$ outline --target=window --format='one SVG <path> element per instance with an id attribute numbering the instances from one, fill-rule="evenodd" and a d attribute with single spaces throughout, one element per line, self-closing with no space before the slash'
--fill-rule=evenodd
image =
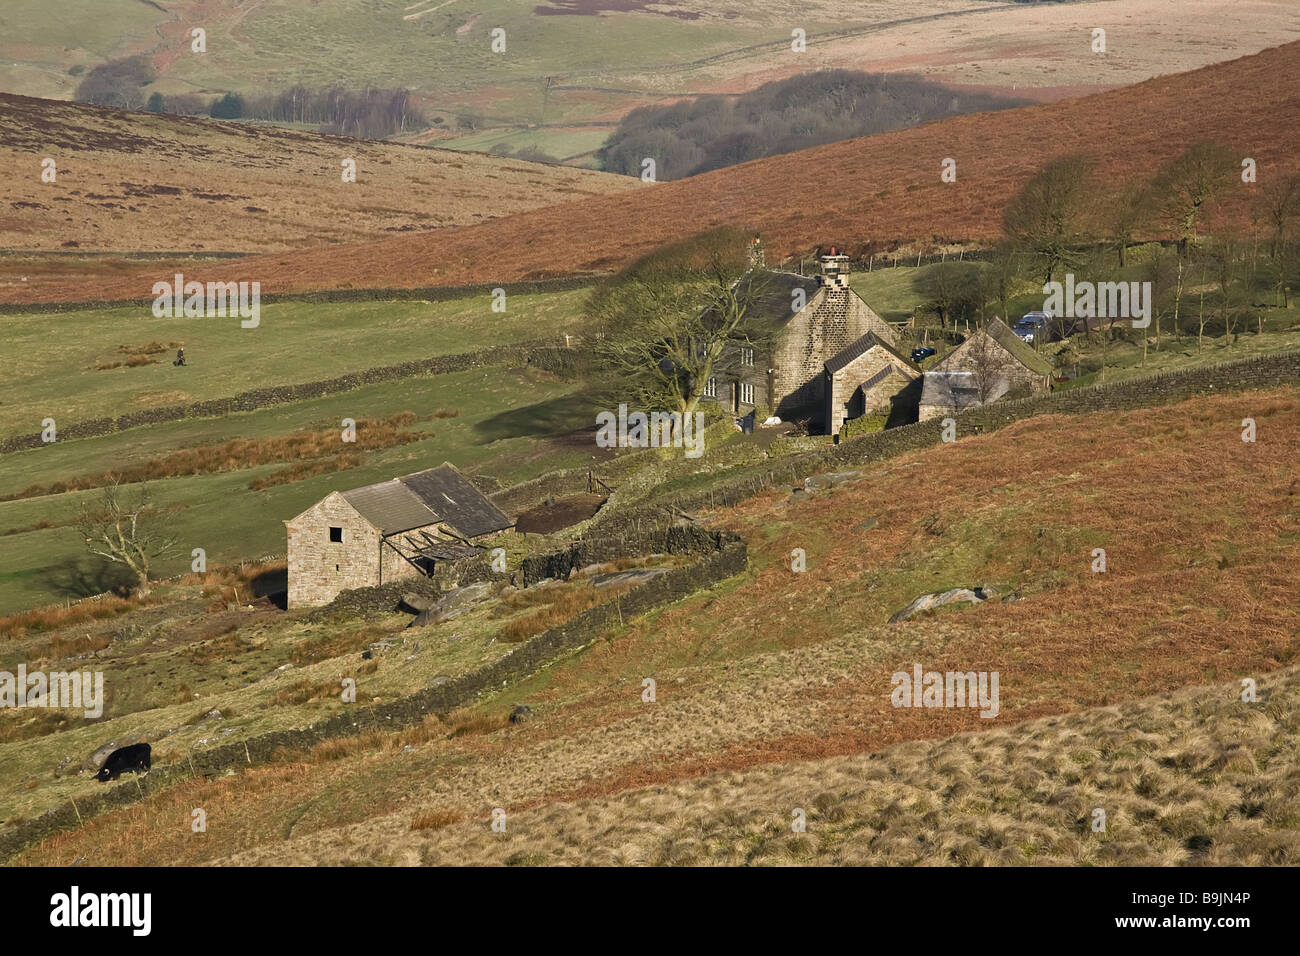
<path id="1" fill-rule="evenodd" d="M 754 366 L 754 349 L 750 347 L 740 347 L 740 362 L 742 366 Z"/>
<path id="2" fill-rule="evenodd" d="M 752 405 L 754 402 L 754 385 L 747 383 L 741 383 L 740 388 L 740 401 L 744 404 Z"/>
<path id="3" fill-rule="evenodd" d="M 343 529 L 340 527 L 329 527 L 329 541 L 332 543 L 341 543 L 343 539 Z"/>
<path id="4" fill-rule="evenodd" d="M 716 398 L 717 394 L 717 384 L 716 377 L 709 377 L 704 388 L 704 397 Z"/>

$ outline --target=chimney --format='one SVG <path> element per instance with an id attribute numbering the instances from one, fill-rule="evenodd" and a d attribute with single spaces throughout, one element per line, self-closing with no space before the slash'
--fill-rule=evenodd
<path id="1" fill-rule="evenodd" d="M 842 289 L 848 288 L 845 277 L 849 271 L 849 260 L 847 256 L 840 253 L 836 246 L 831 246 L 829 254 L 820 255 L 821 270 L 822 274 L 821 279 L 822 284 Z"/>

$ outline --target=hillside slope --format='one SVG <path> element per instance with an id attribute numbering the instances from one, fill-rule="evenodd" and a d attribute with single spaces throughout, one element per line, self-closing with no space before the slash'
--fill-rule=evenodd
<path id="1" fill-rule="evenodd" d="M 1001 233 L 1001 209 L 1023 182 L 1052 157 L 1078 151 L 1093 153 L 1106 179 L 1114 183 L 1144 179 L 1191 143 L 1210 137 L 1257 161 L 1262 182 L 1300 169 L 1300 89 L 1288 78 L 1300 71 L 1299 41 L 1227 63 L 1067 102 L 957 118 L 917 128 L 834 144 L 732 167 L 686 180 L 647 186 L 485 223 L 365 243 L 264 257 L 206 269 L 203 278 L 259 279 L 265 292 L 500 281 L 610 270 L 669 239 L 726 222 L 756 229 L 764 236 L 771 260 L 829 241 L 854 249 L 868 242 L 938 238 L 989 239 Z M 146 295 L 154 275 L 103 283 L 0 290 L 0 300 L 130 298 Z M 1223 214 L 1242 218 L 1249 187 L 1244 185 L 1224 202 Z M 949 156 L 957 161 L 957 183 L 940 181 L 941 161 Z"/>
<path id="2" fill-rule="evenodd" d="M 0 174 L 6 185 L 0 208 L 0 249 L 148 251 L 265 251 L 473 223 L 579 197 L 599 195 L 629 188 L 636 181 L 599 172 L 384 142 L 368 142 L 273 127 L 123 111 L 0 93 Z M 42 161 L 47 157 L 56 161 L 56 183 L 42 182 Z M 356 183 L 342 182 L 343 159 L 356 160 Z"/>
<path id="3" fill-rule="evenodd" d="M 406 865 L 686 865 L 983 866 L 994 865 L 1263 866 L 1300 864 L 1296 782 L 1300 767 L 1300 668 L 1293 667 L 1262 677 L 1259 703 L 1243 703 L 1238 683 L 1222 684 L 932 741 L 913 741 L 868 754 L 755 768 L 629 791 L 609 797 L 539 805 L 512 814 L 505 834 L 493 833 L 480 818 L 418 831 L 364 824 L 281 845 L 248 850 L 221 861 L 225 865 L 366 865 L 375 854 Z M 1096 808 L 1106 811 L 1104 833 L 1090 830 Z M 805 813 L 806 833 L 792 831 L 795 810 Z"/>
<path id="4" fill-rule="evenodd" d="M 587 801 L 572 824 L 569 860 L 611 861 L 621 848 L 612 837 L 628 832 L 628 861 L 672 856 L 658 837 L 664 820 L 705 811 L 720 843 L 699 857 L 740 862 L 754 829 L 787 828 L 794 806 L 828 815 L 837 805 L 866 820 L 879 809 L 845 782 L 863 762 L 838 768 L 816 790 L 817 766 L 772 771 L 789 780 L 771 788 L 755 767 L 867 754 L 900 744 L 998 728 L 978 745 L 981 755 L 1009 750 L 1062 769 L 1059 780 L 1045 782 L 1017 762 L 1011 788 L 992 791 L 955 745 L 933 769 L 956 788 L 926 829 L 966 837 L 962 813 L 987 814 L 976 796 L 1022 790 L 1021 802 L 995 807 L 994 827 L 1005 836 L 1011 817 L 1046 857 L 1093 860 L 1068 827 L 1096 781 L 1112 773 L 1124 789 L 1116 830 L 1156 807 L 1168 841 L 1122 833 L 1116 862 L 1187 862 L 1177 837 L 1239 835 L 1224 853 L 1237 863 L 1293 851 L 1283 842 L 1250 842 L 1250 827 L 1207 830 L 1229 783 L 1278 829 L 1293 829 L 1294 775 L 1263 774 L 1264 764 L 1294 758 L 1293 748 L 1270 748 L 1266 738 L 1294 726 L 1292 712 L 1272 709 L 1270 673 L 1297 664 L 1299 537 L 1294 464 L 1300 441 L 1300 393 L 1290 388 L 1220 395 L 1152 409 L 1038 418 L 902 456 L 812 495 L 770 491 L 703 519 L 749 541 L 749 571 L 610 631 L 597 643 L 458 714 L 398 733 L 367 732 L 216 779 L 191 779 L 34 848 L 21 858 L 30 863 L 198 863 L 249 853 L 244 862 L 464 862 L 554 850 L 570 802 Z M 276 722 L 298 726 L 329 711 L 326 700 L 293 703 L 294 682 L 326 680 L 362 667 L 360 693 L 389 700 L 395 687 L 492 652 L 500 620 L 489 611 L 472 626 L 460 617 L 412 633 L 403 614 L 377 619 L 403 645 L 363 662 L 363 622 L 345 619 L 323 626 L 266 609 L 265 619 L 220 606 L 209 621 L 178 624 L 178 609 L 161 606 L 124 619 L 19 638 L 9 652 L 31 662 L 81 650 L 85 632 L 109 645 L 99 660 L 111 686 L 127 674 L 148 685 L 100 724 L 66 729 L 33 725 L 0 744 L 15 781 L 29 781 L 7 804 L 26 817 L 57 800 L 97 792 L 92 782 L 53 776 L 62 757 L 80 758 L 108 736 L 179 729 L 156 738 L 159 764 L 177 760 L 191 741 L 205 747 Z M 1112 736 L 1107 746 L 1019 723 L 1245 677 L 1258 678 L 1263 707 L 1223 719 L 1250 734 L 1234 753 L 1229 730 L 1169 725 L 1165 742 L 1125 734 L 1125 723 L 1106 713 L 1073 726 Z M 918 662 L 928 670 L 1000 672 L 1000 712 L 987 720 L 973 708 L 901 709 L 891 706 L 891 675 Z M 894 624 L 888 618 L 920 594 L 983 581 L 1008 597 Z M 510 813 L 510 846 L 439 838 L 437 827 L 465 820 L 463 832 L 494 839 L 485 822 L 495 806 Z M 1085 785 L 1061 806 L 1042 805 L 1074 763 Z M 166 822 L 207 807 L 211 832 L 204 840 Z M 285 673 L 271 670 L 303 640 L 322 653 Z M 1148 770 L 1149 744 L 1197 779 Z M 1258 422 L 1258 442 L 1244 445 L 1238 427 L 1247 414 Z M 736 790 L 683 782 L 723 772 Z M 224 721 L 196 728 L 184 721 L 216 708 Z M 1106 574 L 1090 570 L 1096 546 L 1109 552 Z M 514 725 L 506 717 L 521 702 L 535 719 Z M 793 548 L 807 552 L 806 572 L 790 569 Z M 951 844 L 912 848 L 932 862 Z M 1176 794 L 1205 784 L 1197 808 Z M 646 676 L 658 683 L 654 703 L 640 697 Z M 993 861 L 1002 842 L 971 857 Z M 909 749 L 899 772 L 924 757 Z"/>

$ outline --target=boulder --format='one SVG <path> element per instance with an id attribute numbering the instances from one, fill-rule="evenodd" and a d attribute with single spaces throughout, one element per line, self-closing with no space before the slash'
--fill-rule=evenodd
<path id="1" fill-rule="evenodd" d="M 983 585 L 970 588 L 957 588 L 920 596 L 903 609 L 891 616 L 889 623 L 896 623 L 905 621 L 919 613 L 932 610 L 954 603 L 981 603 L 997 595 L 997 590 L 991 586 Z"/>
<path id="2" fill-rule="evenodd" d="M 525 705 L 519 705 L 510 713 L 509 721 L 514 724 L 524 723 L 533 716 L 531 709 Z"/>
<path id="3" fill-rule="evenodd" d="M 465 612 L 473 605 L 489 598 L 492 593 L 492 585 L 487 582 L 479 582 L 452 590 L 417 615 L 408 626 L 419 627 L 442 622 Z"/>
<path id="4" fill-rule="evenodd" d="M 398 605 L 399 609 L 408 613 L 418 614 L 427 611 L 435 603 L 434 599 L 411 592 L 406 592 L 402 596 Z"/>
<path id="5" fill-rule="evenodd" d="M 812 476 L 805 479 L 804 490 L 809 491 L 831 488 L 862 477 L 862 472 L 854 470 L 855 471 L 835 472 Z"/>

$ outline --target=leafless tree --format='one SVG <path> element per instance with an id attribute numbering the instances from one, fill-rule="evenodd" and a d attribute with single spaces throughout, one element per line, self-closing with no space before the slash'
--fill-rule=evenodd
<path id="1" fill-rule="evenodd" d="M 1007 357 L 1001 346 L 984 330 L 974 335 L 966 348 L 964 367 L 971 372 L 977 398 L 981 406 L 1005 394 L 1008 380 Z"/>
<path id="2" fill-rule="evenodd" d="M 728 353 L 740 345 L 762 353 L 770 347 L 773 329 L 757 319 L 753 306 L 767 292 L 767 274 L 750 266 L 750 240 L 741 230 L 725 228 L 690 237 L 645 257 L 598 287 L 587 304 L 589 327 L 585 338 L 591 350 L 595 377 L 604 379 L 605 390 L 618 399 L 639 401 L 649 409 L 691 414 L 704 394 L 709 380 L 722 366 Z"/>
<path id="3" fill-rule="evenodd" d="M 1164 167 L 1156 176 L 1152 186 L 1153 204 L 1161 224 L 1169 228 L 1179 239 L 1180 251 L 1186 252 L 1188 246 L 1198 240 L 1198 229 L 1208 208 L 1234 178 L 1237 168 L 1234 158 L 1226 148 L 1215 142 L 1204 141 L 1194 144 Z"/>
<path id="4" fill-rule="evenodd" d="M 103 489 L 94 503 L 83 504 L 76 526 L 90 552 L 113 563 L 123 565 L 137 577 L 137 595 L 148 594 L 151 569 L 154 561 L 173 553 L 176 538 L 166 532 L 166 513 L 153 504 L 148 486 L 143 484 L 132 492 L 115 481 Z"/>
<path id="5" fill-rule="evenodd" d="M 1078 248 L 1088 239 L 1096 198 L 1091 187 L 1092 163 L 1085 155 L 1070 155 L 1053 160 L 1027 182 L 1006 206 L 1004 213 L 1005 234 L 1039 261 L 1045 282 L 1051 282 L 1058 269 L 1071 267 L 1075 264 Z"/>

